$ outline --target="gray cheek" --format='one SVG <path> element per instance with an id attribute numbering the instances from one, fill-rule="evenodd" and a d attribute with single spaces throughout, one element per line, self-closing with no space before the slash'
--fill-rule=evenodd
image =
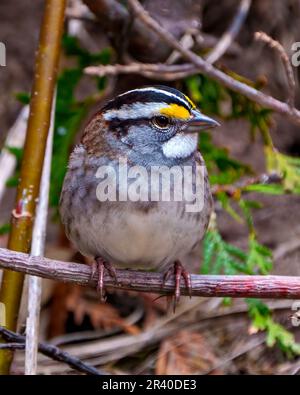
<path id="1" fill-rule="evenodd" d="M 121 142 L 130 148 L 132 148 L 134 145 L 133 139 L 126 135 L 127 136 L 123 136 L 121 139 Z"/>
<path id="2" fill-rule="evenodd" d="M 155 137 L 155 135 L 151 127 L 144 125 L 136 125 L 138 126 L 133 126 L 129 128 L 127 136 L 125 136 L 126 142 L 131 144 L 133 148 L 138 149 L 141 153 L 144 152 L 151 152 L 151 146 L 153 150 L 153 148 L 158 145 L 158 143 Z"/>

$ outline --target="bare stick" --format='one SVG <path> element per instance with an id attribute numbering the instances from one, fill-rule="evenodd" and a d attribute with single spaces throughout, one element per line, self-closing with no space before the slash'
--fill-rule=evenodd
<path id="1" fill-rule="evenodd" d="M 237 275 L 230 276 L 226 275 L 198 275 L 192 274 L 192 296 L 221 297 L 227 296 L 236 298 L 243 297 L 276 298 L 283 299 L 300 299 L 300 277 L 282 276 L 259 276 Z M 96 280 L 91 279 L 91 268 L 86 265 L 68 262 L 63 262 L 40 257 L 36 257 L 2 248 L 0 251 L 0 267 L 12 270 L 55 280 L 69 282 L 91 287 L 96 289 Z M 174 294 L 174 283 L 173 279 L 168 280 L 163 288 L 163 275 L 159 273 L 146 272 L 129 270 L 117 270 L 118 285 L 114 281 L 109 275 L 105 275 L 105 285 L 109 288 L 115 288 L 161 294 Z M 188 291 L 182 281 L 181 286 L 181 293 L 188 296 Z"/>
<path id="2" fill-rule="evenodd" d="M 4 350 L 8 349 L 9 350 L 23 350 L 25 348 L 25 344 L 17 343 L 2 343 L 4 344 L 0 344 L 0 349 Z"/>
<path id="3" fill-rule="evenodd" d="M 270 36 L 263 32 L 256 32 L 255 35 L 255 39 L 258 40 L 262 41 L 268 44 L 271 48 L 276 50 L 278 52 L 283 64 L 287 76 L 289 92 L 288 101 L 291 106 L 294 106 L 296 85 L 292 67 L 288 56 L 285 50 L 281 44 L 277 41 L 271 38 Z"/>
<path id="4" fill-rule="evenodd" d="M 248 14 L 249 9 L 251 4 L 251 0 L 241 0 L 240 4 L 236 14 L 229 28 L 223 35 L 220 40 L 209 54 L 206 61 L 212 64 L 222 57 L 227 50 L 230 46 L 237 36 Z"/>
<path id="5" fill-rule="evenodd" d="M 49 193 L 51 165 L 53 140 L 55 108 L 56 102 L 56 93 L 54 93 L 51 115 L 51 120 L 47 140 L 46 150 L 41 179 L 39 199 L 36 211 L 36 218 L 34 224 L 31 251 L 32 256 L 43 256 L 45 243 L 47 220 Z M 28 281 L 28 315 L 26 323 L 26 335 L 25 362 L 25 375 L 35 375 L 37 370 L 37 360 L 38 342 L 39 328 L 40 310 L 42 287 L 42 279 L 35 276 L 29 276 Z"/>
<path id="6" fill-rule="evenodd" d="M 204 60 L 193 52 L 181 46 L 172 34 L 171 34 L 154 20 L 144 9 L 137 0 L 128 0 L 128 3 L 136 16 L 138 18 L 147 26 L 158 34 L 163 41 L 176 50 L 186 59 L 193 64 L 205 75 L 217 81 L 228 88 L 245 96 L 249 99 L 267 108 L 271 109 L 288 117 L 293 123 L 300 125 L 300 111 L 295 108 L 291 108 L 289 104 L 280 101 L 259 91 L 252 87 L 246 84 L 236 80 L 223 72 L 217 69 L 209 63 Z"/>
<path id="7" fill-rule="evenodd" d="M 163 64 L 145 64 L 136 62 L 125 65 L 120 64 L 110 65 L 89 66 L 84 70 L 86 74 L 91 75 L 96 75 L 100 77 L 108 75 L 114 76 L 120 74 L 138 74 L 146 77 L 152 79 L 162 80 L 169 81 L 181 79 L 186 77 L 197 73 L 198 69 L 192 64 L 169 65 Z"/>
<path id="8" fill-rule="evenodd" d="M 38 343 L 38 350 L 43 354 L 49 357 L 54 360 L 68 364 L 72 368 L 78 371 L 85 373 L 89 375 L 102 375 L 106 373 L 101 372 L 95 368 L 83 362 L 78 358 L 72 356 L 66 352 L 53 345 L 45 343 Z M 5 328 L 0 326 L 0 332 L 4 339 L 10 343 L 2 345 L 1 349 L 24 349 L 26 340 L 25 336 L 16 333 Z"/>

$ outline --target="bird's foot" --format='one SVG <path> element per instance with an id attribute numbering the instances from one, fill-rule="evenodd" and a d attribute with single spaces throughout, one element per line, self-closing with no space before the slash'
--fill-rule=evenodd
<path id="1" fill-rule="evenodd" d="M 117 278 L 116 271 L 112 264 L 106 261 L 101 257 L 96 257 L 92 264 L 91 279 L 93 279 L 97 272 L 97 292 L 99 293 L 101 302 L 106 300 L 105 296 L 104 283 L 104 270 L 106 269 L 108 273 L 115 281 L 117 284 Z"/>
<path id="2" fill-rule="evenodd" d="M 174 265 L 169 268 L 165 273 L 163 279 L 163 285 L 164 287 L 166 283 L 172 274 L 174 275 L 175 279 L 175 289 L 173 297 L 174 299 L 173 309 L 175 313 L 175 309 L 180 299 L 181 292 L 180 291 L 180 284 L 181 278 L 183 278 L 190 297 L 191 297 L 192 286 L 191 281 L 191 277 L 189 272 L 185 270 L 184 266 L 182 265 L 180 261 L 175 261 Z"/>

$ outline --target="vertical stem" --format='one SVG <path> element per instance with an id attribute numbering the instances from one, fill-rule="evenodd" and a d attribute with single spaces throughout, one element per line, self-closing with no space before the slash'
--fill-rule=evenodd
<path id="1" fill-rule="evenodd" d="M 8 244 L 9 249 L 17 251 L 28 252 L 30 248 L 33 222 L 37 197 L 39 192 L 40 181 L 51 114 L 51 108 L 56 78 L 64 22 L 65 0 L 46 0 L 43 19 L 41 25 L 39 44 L 36 60 L 34 81 L 31 96 L 30 111 L 19 184 L 17 191 L 16 204 L 12 214 L 11 222 L 12 226 Z M 4 271 L 0 293 L 0 303 L 4 304 L 6 328 L 15 331 L 22 292 L 24 274 Z M 0 374 L 8 374 L 13 356 L 12 350 L 0 350 Z"/>
<path id="2" fill-rule="evenodd" d="M 56 95 L 55 94 L 53 99 L 51 121 L 48 135 L 44 162 L 40 186 L 39 201 L 36 210 L 36 218 L 34 224 L 32 237 L 31 252 L 31 256 L 43 256 L 44 252 L 46 232 L 50 181 L 51 165 L 53 142 L 54 122 Z M 39 332 L 40 309 L 42 288 L 42 278 L 35 276 L 29 276 L 28 281 L 28 298 L 27 307 L 28 309 L 26 325 L 25 369 L 25 375 L 35 375 L 37 367 L 38 338 Z"/>

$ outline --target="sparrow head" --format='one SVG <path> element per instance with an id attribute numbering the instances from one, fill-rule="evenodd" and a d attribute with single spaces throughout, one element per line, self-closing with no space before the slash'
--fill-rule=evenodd
<path id="1" fill-rule="evenodd" d="M 106 143 L 119 148 L 137 152 L 141 155 L 150 155 L 158 157 L 161 155 L 166 158 L 179 159 L 187 158 L 195 152 L 197 148 L 198 138 L 198 132 L 202 129 L 206 129 L 218 126 L 218 122 L 202 114 L 188 97 L 176 89 L 164 86 L 155 86 L 131 90 L 120 95 L 107 103 L 102 109 L 99 114 L 105 123 L 107 132 L 106 137 Z"/>

